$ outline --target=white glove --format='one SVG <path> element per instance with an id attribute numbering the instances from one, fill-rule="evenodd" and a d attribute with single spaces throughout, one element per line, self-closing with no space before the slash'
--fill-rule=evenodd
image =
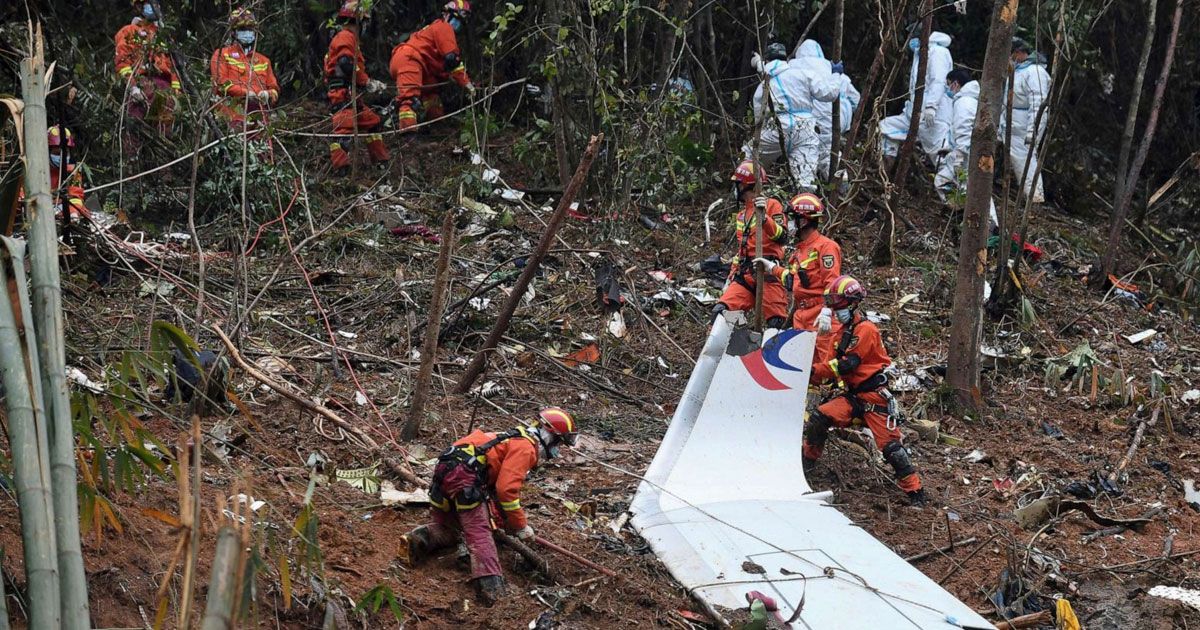
<path id="1" fill-rule="evenodd" d="M 1035 141 L 1035 134 L 1032 128 L 1025 134 L 1024 142 L 1027 147 L 1032 147 Z"/>
<path id="2" fill-rule="evenodd" d="M 751 58 L 751 64 L 754 69 L 759 72 L 763 72 L 763 64 L 761 55 L 755 51 Z"/>
<path id="3" fill-rule="evenodd" d="M 756 208 L 764 209 L 768 206 L 768 201 L 767 197 L 763 196 L 755 197 L 754 204 Z"/>
<path id="4" fill-rule="evenodd" d="M 922 118 L 922 121 L 924 125 L 928 126 L 933 124 L 936 118 L 937 112 L 937 108 L 929 107 L 924 110 Z"/>
<path id="5" fill-rule="evenodd" d="M 262 90 L 257 93 L 256 98 L 257 101 L 262 104 L 269 104 L 271 100 L 270 92 L 267 90 Z"/>
<path id="6" fill-rule="evenodd" d="M 366 87 L 367 92 L 373 94 L 378 93 L 383 91 L 386 87 L 384 83 L 376 79 L 370 79 L 367 84 Z"/>
<path id="7" fill-rule="evenodd" d="M 468 82 L 464 88 L 470 97 L 474 97 L 475 93 L 477 89 L 473 82 Z"/>
<path id="8" fill-rule="evenodd" d="M 775 262 L 769 259 L 763 258 L 755 258 L 753 262 L 762 266 L 767 273 L 772 273 L 774 269 L 778 266 Z"/>
<path id="9" fill-rule="evenodd" d="M 827 333 L 831 332 L 832 324 L 832 313 L 831 309 L 827 307 L 823 307 L 816 320 L 817 329 L 819 333 Z"/>
<path id="10" fill-rule="evenodd" d="M 527 525 L 514 533 L 517 539 L 524 541 L 531 540 L 535 537 L 535 533 L 531 526 Z"/>
<path id="11" fill-rule="evenodd" d="M 145 104 L 147 101 L 146 97 L 142 90 L 137 85 L 131 87 L 130 92 L 130 97 L 133 101 Z"/>

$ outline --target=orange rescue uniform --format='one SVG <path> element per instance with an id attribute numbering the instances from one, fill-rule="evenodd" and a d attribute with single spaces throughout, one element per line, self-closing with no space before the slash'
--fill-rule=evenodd
<path id="1" fill-rule="evenodd" d="M 805 432 L 802 455 L 807 459 L 816 460 L 821 456 L 830 425 L 846 428 L 855 424 L 865 423 L 871 432 L 877 446 L 896 471 L 898 484 L 906 493 L 922 489 L 921 480 L 901 444 L 902 435 L 897 426 L 888 424 L 887 400 L 880 392 L 887 386 L 883 371 L 891 363 L 876 325 L 856 312 L 848 330 L 836 321 L 831 334 L 819 335 L 812 370 L 812 385 L 833 381 L 846 392 L 820 405 L 810 420 Z M 860 363 L 852 369 L 847 368 L 848 359 L 852 354 Z"/>
<path id="2" fill-rule="evenodd" d="M 217 108 L 218 113 L 233 126 L 240 127 L 249 119 L 250 126 L 266 125 L 269 109 L 279 99 L 279 86 L 269 58 L 253 49 L 248 54 L 241 44 L 235 43 L 215 51 L 210 62 L 210 72 L 214 93 L 221 100 Z M 255 96 L 264 91 L 269 92 L 269 103 L 260 103 Z"/>
<path id="3" fill-rule="evenodd" d="M 783 285 L 792 291 L 794 308 L 792 327 L 800 329 L 815 329 L 815 321 L 824 305 L 823 298 L 824 291 L 831 281 L 841 275 L 841 266 L 842 254 L 840 246 L 836 242 L 814 230 L 806 239 L 797 244 L 790 258 L 787 267 L 776 267 L 773 271 Z"/>
<path id="4" fill-rule="evenodd" d="M 756 210 L 752 199 L 748 199 L 736 218 L 736 233 L 739 246 L 737 256 L 733 259 L 729 283 L 719 301 L 730 310 L 754 311 L 756 272 L 753 262 L 757 243 Z M 784 259 L 784 246 L 787 236 L 787 218 L 782 205 L 777 199 L 768 199 L 762 233 L 764 238 L 763 247 L 763 257 L 778 262 Z M 763 313 L 764 321 L 777 317 L 786 319 L 788 306 L 787 294 L 784 285 L 773 275 L 765 274 L 763 292 Z"/>
<path id="5" fill-rule="evenodd" d="M 527 516 L 520 502 L 520 493 L 527 474 L 537 465 L 538 457 L 537 448 L 531 437 L 514 437 L 499 443 L 486 452 L 488 472 L 488 485 L 503 514 L 506 529 L 514 531 L 524 528 L 527 524 Z M 454 443 L 456 445 L 467 445 L 480 446 L 495 438 L 497 434 L 476 430 Z"/>
<path id="6" fill-rule="evenodd" d="M 162 134 L 169 134 L 176 102 L 176 95 L 181 91 L 181 83 L 174 64 L 163 43 L 158 40 L 158 25 L 136 16 L 131 23 L 121 28 L 115 36 L 115 68 L 120 78 L 125 84 L 138 87 L 146 97 L 146 103 L 138 102 L 131 98 L 126 99 L 127 112 L 131 117 L 155 123 Z M 137 144 L 135 140 L 125 146 L 127 152 L 137 151 Z"/>
<path id="7" fill-rule="evenodd" d="M 465 87 L 471 82 L 461 58 L 454 30 L 446 20 L 438 19 L 414 34 L 410 38 L 393 49 L 389 66 L 390 73 L 397 85 L 398 123 L 401 128 L 413 127 L 417 122 L 416 103 L 420 101 L 425 120 L 432 120 L 444 116 L 444 110 L 436 84 L 451 79 L 461 87 Z"/>
<path id="8" fill-rule="evenodd" d="M 365 60 L 361 52 L 357 35 L 346 27 L 333 37 L 324 60 L 324 70 L 327 87 L 327 95 L 333 110 L 333 134 L 351 136 L 356 132 L 366 135 L 367 147 L 371 160 L 376 163 L 387 161 L 390 157 L 381 135 L 375 132 L 382 123 L 382 119 L 370 108 L 365 105 L 362 96 L 370 79 L 365 70 Z M 334 169 L 341 169 L 350 166 L 350 158 L 341 139 L 335 139 L 330 145 L 331 161 Z M 353 62 L 352 76 L 343 76 L 338 67 L 338 60 L 348 56 Z M 358 98 L 352 99 L 352 94 L 356 94 Z"/>

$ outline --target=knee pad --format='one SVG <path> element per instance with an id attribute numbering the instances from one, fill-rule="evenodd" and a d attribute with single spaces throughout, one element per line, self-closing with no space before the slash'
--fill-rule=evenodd
<path id="1" fill-rule="evenodd" d="M 912 463 L 907 449 L 898 441 L 891 441 L 884 446 L 883 451 L 884 457 L 894 469 L 896 478 L 901 479 L 910 475 L 916 472 L 916 468 Z"/>
<path id="2" fill-rule="evenodd" d="M 718 304 L 714 306 L 711 312 L 710 325 L 714 323 L 721 314 L 728 310 L 728 305 L 719 302 Z"/>
<path id="3" fill-rule="evenodd" d="M 781 329 L 785 328 L 786 318 L 782 316 L 774 316 L 769 318 L 764 322 L 767 328 Z"/>

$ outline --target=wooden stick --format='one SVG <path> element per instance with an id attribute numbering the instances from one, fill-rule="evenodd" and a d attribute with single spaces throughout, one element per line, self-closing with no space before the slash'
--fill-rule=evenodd
<path id="1" fill-rule="evenodd" d="M 410 441 L 418 436 L 424 416 L 424 410 L 436 357 L 442 317 L 449 278 L 449 264 L 452 253 L 455 228 L 455 210 L 447 209 L 441 229 L 441 242 L 436 265 L 435 277 L 427 320 L 429 324 L 425 332 L 420 366 L 413 392 L 413 396 L 408 418 L 401 432 L 401 440 Z"/>
<path id="2" fill-rule="evenodd" d="M 556 581 L 549 563 L 541 556 L 535 552 L 527 545 L 513 536 L 511 536 L 500 530 L 493 530 L 493 536 L 496 541 L 512 549 L 528 561 L 534 565 L 536 569 L 544 574 L 550 581 Z"/>
<path id="3" fill-rule="evenodd" d="M 1132 459 L 1144 436 L 1147 425 L 1148 426 L 1156 424 L 1162 405 L 1160 404 L 1155 406 L 1149 421 L 1145 420 L 1140 420 L 1131 443 L 1124 456 L 1119 461 L 1117 466 L 1111 471 L 1107 477 L 1108 483 L 1115 485 L 1120 475 L 1123 471 L 1131 463 Z"/>
<path id="4" fill-rule="evenodd" d="M 1005 621 L 998 622 L 996 625 L 997 630 L 1014 630 L 1024 628 L 1028 628 L 1049 623 L 1053 621 L 1052 614 L 1048 609 L 1040 612 L 1027 615 L 1021 616 Z"/>
<path id="5" fill-rule="evenodd" d="M 539 544 L 584 566 L 592 569 L 610 577 L 617 577 L 615 572 L 585 558 L 560 546 L 550 542 L 543 538 L 534 536 L 534 540 Z"/>
<path id="6" fill-rule="evenodd" d="M 288 386 L 273 379 L 247 362 L 245 360 L 229 338 L 215 323 L 211 328 L 225 346 L 231 357 L 237 365 L 255 379 L 292 401 L 306 409 L 325 418 L 358 438 L 372 450 L 380 450 L 378 443 L 360 429 L 354 426 L 331 410 L 308 399 Z"/>
<path id="7" fill-rule="evenodd" d="M 961 562 L 957 564 L 940 579 L 936 582 L 940 585 L 944 584 L 947 580 L 955 574 L 968 562 L 996 538 L 1000 532 L 996 532 L 983 543 L 979 546 Z"/>
<path id="8" fill-rule="evenodd" d="M 976 542 L 976 537 L 971 537 L 953 543 L 943 547 L 904 558 L 905 561 L 910 563 L 925 559 L 934 555 L 951 552 L 958 547 Z"/>
<path id="9" fill-rule="evenodd" d="M 512 316 L 527 290 L 543 259 L 549 250 L 558 231 L 574 199 L 582 187 L 604 137 L 602 133 L 591 138 L 576 171 L 548 223 L 535 250 L 528 260 L 522 273 L 515 284 L 483 346 L 478 350 L 464 371 L 455 389 L 455 393 L 462 394 L 468 391 L 483 370 L 489 354 L 494 351 L 503 335 L 507 332 Z"/>

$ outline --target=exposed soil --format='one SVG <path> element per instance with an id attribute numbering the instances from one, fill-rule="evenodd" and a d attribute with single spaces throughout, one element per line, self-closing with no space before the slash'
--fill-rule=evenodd
<path id="1" fill-rule="evenodd" d="M 256 514 L 255 542 L 262 556 L 246 626 L 319 628 L 331 600 L 352 619 L 354 603 L 377 584 L 391 588 L 408 616 L 405 628 L 523 628 L 548 610 L 561 628 L 629 627 L 640 624 L 684 628 L 693 623 L 678 611 L 700 611 L 629 528 L 609 529 L 627 507 L 639 480 L 595 461 L 637 474 L 646 468 L 669 421 L 707 329 L 707 308 L 687 299 L 672 305 L 647 299 L 667 287 L 647 272 L 668 271 L 679 285 L 703 276 L 690 267 L 724 246 L 704 243 L 703 208 L 722 191 L 715 189 L 689 206 L 675 208 L 671 226 L 650 232 L 638 225 L 635 208 L 611 222 L 569 221 L 560 236 L 579 253 L 557 248 L 537 282 L 532 304 L 520 308 L 499 361 L 481 378 L 499 387 L 485 398 L 446 394 L 505 296 L 496 290 L 483 313 L 467 306 L 461 319 L 444 331 L 429 420 L 419 441 L 406 447 L 417 474 L 429 474 L 426 462 L 473 425 L 501 430 L 515 425 L 501 410 L 526 418 L 542 403 L 558 404 L 577 412 L 585 437 L 579 453 L 536 470 L 521 498 L 538 533 L 619 573 L 611 580 L 546 551 L 559 583 L 543 584 L 510 552 L 501 553 L 512 588 L 508 599 L 487 610 L 477 603 L 452 551 L 414 569 L 396 560 L 399 535 L 424 521 L 425 509 L 390 506 L 340 481 L 317 486 L 314 497 L 321 562 L 302 568 L 293 525 L 303 505 L 309 453 L 324 452 L 329 469 L 371 466 L 377 459 L 346 441 L 326 439 L 335 430 L 235 372 L 233 388 L 251 413 L 203 420 L 206 434 L 219 422 L 231 426 L 234 445 L 225 461 L 206 455 L 202 485 L 205 526 L 198 561 L 201 605 L 212 557 L 218 501 L 241 491 L 267 503 Z M 1067 596 L 1086 628 L 1174 628 L 1200 625 L 1198 612 L 1144 594 L 1155 583 L 1198 587 L 1196 556 L 1162 559 L 1166 539 L 1172 555 L 1200 550 L 1195 534 L 1200 518 L 1185 502 L 1175 480 L 1197 476 L 1196 408 L 1179 402 L 1179 394 L 1194 387 L 1200 336 L 1195 325 L 1167 312 L 1149 313 L 1087 291 L 1073 272 L 1086 261 L 1078 244 L 1100 242 L 1095 224 L 1047 209 L 1030 230 L 1065 272 L 1042 266 L 1025 280 L 1039 321 L 1025 328 L 1010 319 L 985 323 L 985 340 L 1023 358 L 988 372 L 981 418 L 940 412 L 936 388 L 902 394 L 907 409 L 935 421 L 962 445 L 910 441 L 932 501 L 926 509 L 908 508 L 887 471 L 871 465 L 858 448 L 834 440 L 810 481 L 816 489 L 834 488 L 837 507 L 904 557 L 974 536 L 976 542 L 914 562 L 918 568 L 990 619 L 1001 618 L 988 599 L 1006 566 L 1024 577 L 1038 596 Z M 304 252 L 304 272 L 291 263 L 286 248 L 264 246 L 249 264 L 253 294 L 282 260 L 288 263 L 260 304 L 241 347 L 249 359 L 275 355 L 290 364 L 282 374 L 398 453 L 390 441 L 404 421 L 420 338 L 409 329 L 424 320 L 437 245 L 396 239 L 358 217 Z M 923 233 L 901 232 L 897 267 L 872 269 L 867 260 L 880 222 L 861 225 L 857 203 L 840 213 L 834 233 L 847 253 L 844 270 L 862 277 L 872 292 L 867 308 L 884 313 L 890 353 L 903 371 L 944 363 L 956 242 L 950 210 L 922 202 L 902 204 Z M 85 552 L 95 627 L 139 627 L 154 620 L 156 594 L 178 535 L 146 509 L 178 514 L 175 478 L 149 476 L 133 493 L 108 493 L 123 530 L 86 535 Z M 1016 507 L 1116 464 L 1131 443 L 1136 405 L 1116 404 L 1105 390 L 1048 388 L 1043 382 L 1044 358 L 1062 355 L 1086 339 L 1104 362 L 1103 377 L 1122 365 L 1142 400 L 1150 400 L 1150 370 L 1161 370 L 1169 387 L 1170 431 L 1164 418 L 1149 429 L 1119 485 L 1122 495 L 1102 494 L 1091 503 L 1104 515 L 1131 518 L 1161 508 L 1144 529 L 1083 540 L 1100 527 L 1078 512 L 1064 515 L 1039 531 L 1023 531 L 1011 516 Z M 69 362 L 99 380 L 99 366 L 126 348 L 145 348 L 147 313 L 195 312 L 184 289 L 161 301 L 137 295 L 141 279 L 119 268 L 105 288 L 93 287 L 86 276 L 68 276 Z M 528 251 L 543 229 L 533 213 L 516 207 L 517 230 L 473 239 L 457 248 L 451 302 L 463 297 L 495 268 L 514 272 L 510 259 Z M 628 336 L 614 339 L 596 303 L 592 264 L 611 259 L 630 295 L 646 298 L 643 318 L 632 303 L 623 308 Z M 411 170 L 433 172 L 450 159 L 447 137 L 407 141 L 391 173 L 401 192 L 413 185 Z M 0 510 L 0 544 L 7 590 L 23 597 L 23 567 L 15 501 Z M 354 371 L 329 366 L 329 335 L 311 297 L 314 291 L 327 313 L 339 346 L 388 358 L 391 364 L 356 355 Z M 187 426 L 151 409 L 140 421 L 167 446 L 176 444 Z M 356 191 L 342 184 L 329 188 L 343 196 L 313 199 L 317 224 L 333 219 Z M 580 348 L 592 337 L 602 353 L 597 365 L 569 367 L 551 358 Z M 209 261 L 208 289 L 226 300 L 234 274 L 227 260 Z M 405 205 L 436 227 L 445 201 L 403 193 Z M 1154 326 L 1162 344 L 1130 344 L 1120 336 Z M 288 557 L 293 599 L 286 605 L 279 574 L 279 557 Z M 358 618 L 367 627 L 396 627 L 385 605 L 379 613 Z M 496 164 L 514 186 L 524 178 L 519 164 Z M 192 263 L 172 263 L 166 269 L 193 279 Z M 975 448 L 987 454 L 986 464 L 963 460 Z M 1004 495 L 992 483 L 1013 479 L 1016 490 Z M 309 233 L 298 223 L 290 223 L 294 243 Z M 1045 435 L 1043 421 L 1061 429 L 1062 438 Z M 372 403 L 358 404 L 354 377 Z M 1152 460 L 1169 464 L 1170 476 L 1150 466 Z M 179 578 L 168 592 L 174 615 Z M 210 348 L 212 335 L 188 330 Z M 24 614 L 8 599 L 19 628 Z M 921 294 L 901 307 L 902 295 Z M 174 417 L 180 406 L 162 405 Z"/>

